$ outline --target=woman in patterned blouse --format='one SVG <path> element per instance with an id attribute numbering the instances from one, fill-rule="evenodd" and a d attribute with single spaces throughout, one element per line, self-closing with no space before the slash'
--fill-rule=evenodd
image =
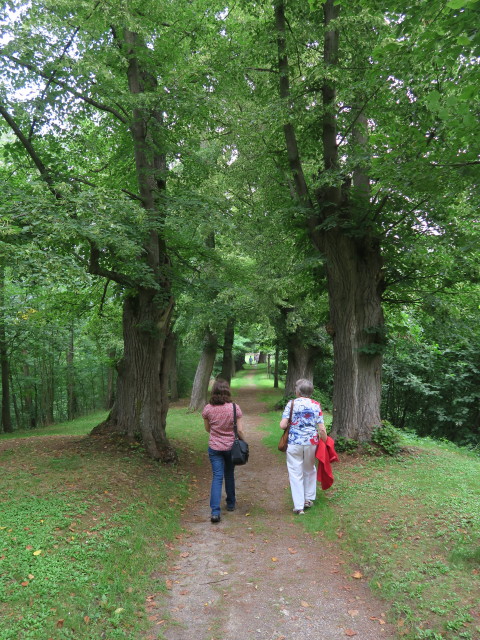
<path id="1" fill-rule="evenodd" d="M 213 384 L 210 401 L 204 408 L 202 412 L 205 429 L 209 434 L 208 453 L 212 468 L 212 479 L 210 500 L 211 516 L 211 523 L 220 523 L 221 515 L 221 499 L 223 480 L 225 478 L 225 486 L 227 511 L 234 511 L 236 502 L 235 492 L 234 466 L 231 460 L 230 451 L 234 442 L 233 419 L 233 406 L 229 383 L 222 379 L 217 379 Z M 244 439 L 242 424 L 242 411 L 236 403 L 237 426 L 239 438 Z"/>
<path id="2" fill-rule="evenodd" d="M 295 384 L 296 399 L 288 402 L 283 412 L 280 426 L 283 430 L 287 429 L 290 413 L 291 403 L 294 403 L 286 456 L 287 466 L 294 508 L 293 512 L 299 515 L 304 514 L 304 509 L 311 507 L 316 496 L 316 481 L 315 454 L 319 436 L 326 442 L 327 435 L 324 425 L 322 410 L 320 404 L 311 398 L 313 391 L 313 384 L 305 379 L 300 379 Z"/>

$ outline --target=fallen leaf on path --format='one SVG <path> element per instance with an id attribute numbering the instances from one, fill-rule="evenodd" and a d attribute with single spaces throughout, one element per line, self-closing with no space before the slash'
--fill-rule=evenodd
<path id="1" fill-rule="evenodd" d="M 297 552 L 297 550 L 293 548 L 288 548 L 289 553 L 292 554 L 296 554 Z"/>
<path id="2" fill-rule="evenodd" d="M 278 558 L 274 557 L 273 557 L 270 559 L 274 562 L 277 562 L 278 560 Z"/>
<path id="3" fill-rule="evenodd" d="M 184 591 L 180 591 L 179 594 L 182 595 L 186 595 L 190 592 L 187 590 L 182 590 Z"/>
<path id="4" fill-rule="evenodd" d="M 148 620 L 151 621 L 156 621 L 158 619 L 158 615 L 150 615 L 152 616 L 148 616 Z"/>
<path id="5" fill-rule="evenodd" d="M 188 552 L 182 552 L 180 555 L 180 557 L 185 558 L 189 556 L 191 554 Z"/>
<path id="6" fill-rule="evenodd" d="M 21 586 L 25 587 L 29 585 L 29 581 L 23 581 L 21 584 Z"/>
<path id="7" fill-rule="evenodd" d="M 357 635 L 357 632 L 351 629 L 346 629 L 345 631 L 345 635 L 349 636 L 353 636 Z"/>
<path id="8" fill-rule="evenodd" d="M 156 621 L 156 625 L 160 625 L 165 623 L 165 620 L 163 619 L 161 620 L 157 622 Z"/>
<path id="9" fill-rule="evenodd" d="M 304 601 L 300 601 L 302 602 L 300 603 L 302 607 L 306 608 L 311 606 L 308 602 Z"/>
<path id="10" fill-rule="evenodd" d="M 39 556 L 42 552 L 42 550 L 37 550 L 32 554 L 35 556 Z"/>
<path id="11" fill-rule="evenodd" d="M 350 616 L 354 617 L 358 615 L 359 614 L 359 610 L 349 610 L 348 612 Z"/>
<path id="12" fill-rule="evenodd" d="M 90 620 L 89 616 L 85 615 L 87 616 L 84 616 L 84 622 L 87 624 L 89 624 Z"/>
<path id="13" fill-rule="evenodd" d="M 363 574 L 359 571 L 357 571 L 352 574 L 352 578 L 359 579 L 363 577 Z"/>
<path id="14" fill-rule="evenodd" d="M 64 619 L 59 619 L 56 623 L 56 627 L 58 628 L 62 628 L 64 623 Z"/>
<path id="15" fill-rule="evenodd" d="M 171 590 L 173 586 L 173 584 L 172 580 L 168 579 L 165 581 L 165 585 L 168 590 Z"/>
<path id="16" fill-rule="evenodd" d="M 384 625 L 385 623 L 386 622 L 382 619 L 379 619 L 379 623 L 380 625 Z"/>
<path id="17" fill-rule="evenodd" d="M 336 534 L 338 538 L 342 538 L 344 534 L 345 533 L 341 531 L 337 531 Z"/>

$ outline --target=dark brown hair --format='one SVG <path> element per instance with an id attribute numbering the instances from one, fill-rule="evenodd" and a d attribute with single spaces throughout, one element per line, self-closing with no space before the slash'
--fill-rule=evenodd
<path id="1" fill-rule="evenodd" d="M 213 385 L 211 393 L 210 401 L 209 401 L 211 405 L 222 405 L 229 402 L 232 402 L 230 388 L 229 384 L 226 380 L 222 379 L 216 379 Z"/>

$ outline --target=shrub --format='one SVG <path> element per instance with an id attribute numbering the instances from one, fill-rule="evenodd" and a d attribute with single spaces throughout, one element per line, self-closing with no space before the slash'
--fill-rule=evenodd
<path id="1" fill-rule="evenodd" d="M 400 450 L 400 435 L 396 428 L 389 422 L 385 420 L 382 424 L 375 427 L 372 432 L 371 440 L 387 454 L 393 456 L 398 454 Z"/>
<path id="2" fill-rule="evenodd" d="M 359 444 L 356 440 L 340 437 L 335 440 L 335 448 L 337 452 L 343 453 L 343 452 L 347 453 L 351 453 L 358 448 Z"/>

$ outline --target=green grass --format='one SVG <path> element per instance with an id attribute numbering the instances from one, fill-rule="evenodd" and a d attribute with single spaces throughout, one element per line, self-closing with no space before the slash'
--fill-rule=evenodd
<path id="1" fill-rule="evenodd" d="M 182 508 L 192 488 L 191 476 L 175 467 L 163 467 L 146 459 L 141 447 L 125 445 L 115 449 L 94 438 L 72 438 L 71 442 L 59 444 L 56 438 L 39 440 L 37 436 L 49 434 L 75 435 L 88 433 L 103 416 L 95 415 L 48 429 L 14 434 L 32 436 L 13 442 L 5 435 L 0 440 L 0 482 L 0 615 L 2 619 L 0 640 L 60 640 L 71 638 L 86 640 L 124 640 L 140 637 L 149 626 L 145 609 L 145 599 L 149 593 L 164 590 L 164 581 L 152 579 L 152 570 L 161 571 L 166 559 L 166 544 L 181 533 L 179 521 Z M 182 455 L 194 460 L 206 448 L 207 436 L 198 415 L 186 413 L 184 409 L 173 409 L 169 414 L 169 431 Z"/>
<path id="2" fill-rule="evenodd" d="M 108 414 L 106 411 L 100 411 L 93 414 L 81 417 L 71 421 L 67 421 L 44 427 L 26 430 L 18 430 L 12 433 L 0 435 L 1 440 L 23 437 L 33 437 L 55 435 L 86 435 L 98 424 L 105 420 Z"/>
<path id="3" fill-rule="evenodd" d="M 308 531 L 339 542 L 349 555 L 352 570 L 359 567 L 373 589 L 390 604 L 390 618 L 397 626 L 399 635 L 407 640 L 477 640 L 480 636 L 480 609 L 478 601 L 480 570 L 480 460 L 469 452 L 451 445 L 408 436 L 404 441 L 412 451 L 401 457 L 352 457 L 344 455 L 341 462 L 333 465 L 335 483 L 331 489 L 321 493 L 315 505 L 302 521 Z M 278 440 L 278 411 L 265 415 L 266 444 L 275 450 Z"/>

